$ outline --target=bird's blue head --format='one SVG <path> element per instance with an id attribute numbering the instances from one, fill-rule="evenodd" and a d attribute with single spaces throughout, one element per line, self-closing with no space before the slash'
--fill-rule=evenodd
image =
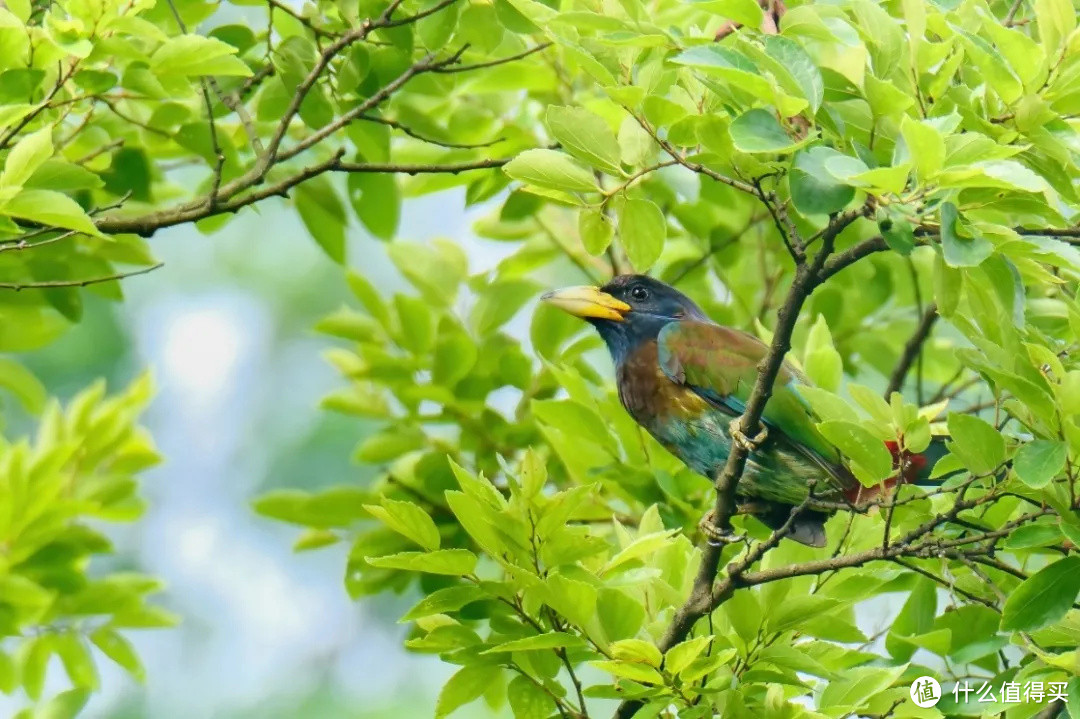
<path id="1" fill-rule="evenodd" d="M 618 275 L 603 287 L 573 287 L 544 294 L 542 300 L 587 321 L 597 329 L 617 363 L 643 342 L 656 339 L 661 329 L 670 322 L 685 319 L 708 320 L 700 308 L 684 294 L 656 279 L 643 275 Z"/>

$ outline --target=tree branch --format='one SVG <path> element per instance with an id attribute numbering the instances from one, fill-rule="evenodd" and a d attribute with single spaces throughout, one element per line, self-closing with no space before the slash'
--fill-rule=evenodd
<path id="1" fill-rule="evenodd" d="M 124 273 L 118 273 L 111 275 L 78 280 L 59 280 L 23 283 L 0 282 L 0 289 L 18 291 L 33 289 L 41 289 L 75 287 L 84 287 L 96 284 L 119 280 L 148 273 L 163 267 L 165 263 L 158 263 L 149 267 Z"/>
<path id="2" fill-rule="evenodd" d="M 936 321 L 939 317 L 936 304 L 931 303 L 924 312 L 913 334 L 906 343 L 902 354 L 890 377 L 889 382 L 884 394 L 887 399 L 892 393 L 901 389 L 907 374 L 922 350 L 922 346 L 928 338 Z"/>
<path id="3" fill-rule="evenodd" d="M 347 162 L 342 161 L 344 150 L 340 151 L 327 160 L 308 166 L 273 184 L 243 195 L 234 195 L 220 201 L 213 207 L 206 206 L 205 202 L 191 203 L 168 209 L 133 217 L 106 216 L 94 222 L 100 231 L 108 233 L 131 233 L 148 236 L 161 229 L 199 220 L 223 213 L 233 213 L 247 206 L 273 196 L 286 196 L 293 187 L 326 172 L 416 174 L 457 174 L 463 172 L 500 167 L 513 158 L 491 158 L 465 162 L 441 164 L 396 164 L 392 163 L 374 164 Z"/>

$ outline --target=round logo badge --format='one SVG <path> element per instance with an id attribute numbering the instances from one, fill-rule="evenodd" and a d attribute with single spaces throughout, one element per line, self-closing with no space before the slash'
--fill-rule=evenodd
<path id="1" fill-rule="evenodd" d="M 927 676 L 922 676 L 917 679 L 911 684 L 909 693 L 912 701 L 920 708 L 927 708 L 935 706 L 940 700 L 942 695 L 940 684 L 934 678 Z"/>

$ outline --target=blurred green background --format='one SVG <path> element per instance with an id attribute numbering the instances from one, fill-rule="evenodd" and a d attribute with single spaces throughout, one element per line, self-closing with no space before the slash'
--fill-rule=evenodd
<path id="1" fill-rule="evenodd" d="M 147 670 L 147 684 L 141 687 L 110 663 L 101 663 L 103 689 L 83 713 L 86 717 L 227 718 L 430 716 L 440 686 L 454 670 L 433 657 L 405 653 L 400 641 L 406 629 L 395 621 L 418 597 L 382 595 L 352 603 L 342 585 L 347 546 L 297 554 L 290 549 L 297 529 L 254 515 L 249 502 L 275 487 L 315 488 L 368 481 L 370 470 L 349 462 L 354 446 L 371 427 L 319 409 L 320 398 L 339 384 L 337 374 L 320 356 L 333 342 L 311 330 L 318 319 L 347 301 L 343 270 L 325 258 L 286 203 L 278 202 L 239 217 L 210 237 L 188 227 L 161 232 L 151 243 L 165 268 L 124 283 L 125 303 L 108 303 L 88 294 L 85 319 L 58 342 L 24 359 L 53 392 L 66 399 L 100 375 L 120 388 L 148 366 L 156 379 L 157 395 L 145 419 L 166 461 L 145 476 L 144 491 L 151 507 L 144 519 L 131 527 L 107 527 L 119 550 L 110 562 L 159 576 L 169 585 L 161 603 L 184 617 L 178 629 L 131 634 Z M 482 210 L 463 211 L 463 193 L 451 192 L 406 203 L 399 237 L 415 241 L 443 235 L 465 243 L 477 270 L 501 257 L 499 244 L 474 239 L 468 228 Z M 350 238 L 350 265 L 388 291 L 403 284 L 385 255 L 385 246 L 354 226 Z"/>

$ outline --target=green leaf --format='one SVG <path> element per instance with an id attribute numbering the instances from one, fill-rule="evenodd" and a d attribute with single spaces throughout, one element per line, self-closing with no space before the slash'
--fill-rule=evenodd
<path id="1" fill-rule="evenodd" d="M 76 687 L 88 689 L 96 689 L 98 685 L 97 672 L 88 648 L 81 636 L 68 632 L 56 635 L 54 647 L 61 660 L 69 678 Z"/>
<path id="2" fill-rule="evenodd" d="M 91 641 L 100 651 L 125 670 L 134 678 L 141 683 L 145 681 L 145 671 L 131 643 L 123 636 L 107 626 L 103 626 L 92 632 L 89 637 Z"/>
<path id="3" fill-rule="evenodd" d="M 438 330 L 432 372 L 432 381 L 447 387 L 452 387 L 467 376 L 476 363 L 478 352 L 476 342 L 461 328 L 447 317 L 441 321 Z"/>
<path id="4" fill-rule="evenodd" d="M 424 243 L 397 240 L 389 245 L 388 253 L 396 268 L 434 306 L 453 304 L 459 287 L 468 273 L 468 259 L 460 246 L 448 239 L 436 238 Z"/>
<path id="5" fill-rule="evenodd" d="M 578 107 L 549 106 L 545 116 L 546 124 L 554 138 L 560 143 L 561 147 L 575 157 L 602 171 L 618 176 L 623 175 L 620 165 L 620 149 L 616 137 L 602 117 Z"/>
<path id="6" fill-rule="evenodd" d="M 613 234 L 613 227 L 609 218 L 599 209 L 589 208 L 579 212 L 579 233 L 583 245 L 590 254 L 598 256 L 604 253 L 610 245 Z"/>
<path id="7" fill-rule="evenodd" d="M 546 719 L 555 709 L 554 702 L 547 693 L 526 676 L 514 676 L 507 686 L 507 698 L 514 715 L 514 719 Z"/>
<path id="8" fill-rule="evenodd" d="M 893 668 L 858 667 L 847 671 L 843 678 L 830 682 L 821 693 L 819 707 L 824 710 L 829 710 L 829 716 L 842 716 L 866 705 L 868 701 L 894 684 L 904 672 L 905 666 Z"/>
<path id="9" fill-rule="evenodd" d="M 955 204 L 945 201 L 940 207 L 941 235 L 944 259 L 950 267 L 967 267 L 980 265 L 993 251 L 992 243 L 972 230 L 963 228 Z"/>
<path id="10" fill-rule="evenodd" d="M 1013 468 L 1020 480 L 1030 487 L 1038 489 L 1044 487 L 1053 479 L 1061 473 L 1065 466 L 1067 458 L 1067 445 L 1063 442 L 1056 440 L 1046 440 L 1038 439 L 1021 446 L 1014 457 Z"/>
<path id="11" fill-rule="evenodd" d="M 393 239 L 397 231 L 400 220 L 401 196 L 395 176 L 388 173 L 350 173 L 347 178 L 348 197 L 358 218 L 371 234 L 380 239 L 387 240 Z"/>
<path id="12" fill-rule="evenodd" d="M 629 679 L 641 683 L 653 685 L 663 685 L 663 679 L 659 672 L 654 668 L 640 663 L 614 660 L 600 660 L 590 662 L 591 665 L 617 677 Z"/>
<path id="13" fill-rule="evenodd" d="M 0 214 L 39 223 L 46 226 L 74 230 L 90 235 L 101 236 L 96 227 L 84 210 L 72 199 L 61 193 L 49 190 L 25 189 L 5 203 L 0 204 Z"/>
<path id="14" fill-rule="evenodd" d="M 739 151 L 749 153 L 776 153 L 785 152 L 797 147 L 800 143 L 792 139 L 780 124 L 773 112 L 756 107 L 737 117 L 730 125 L 730 132 L 734 145 Z"/>
<path id="15" fill-rule="evenodd" d="M 379 557 L 368 557 L 366 561 L 373 566 L 383 568 L 404 570 L 446 575 L 463 575 L 470 574 L 475 568 L 477 560 L 476 554 L 464 549 L 444 549 L 431 552 L 405 552 Z"/>
<path id="16" fill-rule="evenodd" d="M 948 428 L 952 440 L 949 444 L 950 451 L 959 456 L 964 465 L 975 474 L 990 474 L 1005 460 L 1005 441 L 1001 434 L 991 425 L 980 418 L 971 415 L 956 413 L 950 413 L 947 420 Z"/>
<path id="17" fill-rule="evenodd" d="M 253 506 L 256 512 L 272 518 L 301 525 L 322 528 L 344 527 L 361 518 L 368 516 L 363 504 L 370 502 L 370 494 L 355 487 L 344 486 L 330 488 L 314 494 L 298 490 L 277 490 L 269 492 L 255 500 Z"/>
<path id="18" fill-rule="evenodd" d="M 572 192 L 593 192 L 598 190 L 594 176 L 589 170 L 566 154 L 552 150 L 542 149 L 533 149 L 522 152 L 503 168 L 504 172 L 512 178 L 539 187 Z"/>
<path id="19" fill-rule="evenodd" d="M 631 116 L 627 116 L 619 127 L 618 140 L 620 150 L 620 156 L 623 162 L 635 166 L 642 166 L 648 163 L 654 155 L 656 150 L 656 143 L 646 130 Z"/>
<path id="20" fill-rule="evenodd" d="M 890 248 L 904 256 L 910 255 L 915 246 L 914 229 L 910 221 L 900 213 L 890 207 L 879 212 L 878 224 L 879 230 Z"/>
<path id="21" fill-rule="evenodd" d="M 937 128 L 933 127 L 925 122 L 913 119 L 909 115 L 904 115 L 901 124 L 901 132 L 907 148 L 908 155 L 914 167 L 917 177 L 924 182 L 939 172 L 943 165 L 945 157 L 945 145 L 943 137 Z"/>
<path id="22" fill-rule="evenodd" d="M 87 703 L 91 694 L 91 689 L 79 688 L 63 692 L 53 697 L 46 703 L 38 708 L 34 715 L 35 719 L 75 719 Z"/>
<path id="23" fill-rule="evenodd" d="M 696 637 L 677 644 L 666 652 L 664 660 L 664 669 L 670 674 L 678 674 L 699 656 L 708 646 L 713 637 Z"/>
<path id="24" fill-rule="evenodd" d="M 608 588 L 600 588 L 597 599 L 597 608 L 600 622 L 608 639 L 614 641 L 631 637 L 637 634 L 645 618 L 645 610 L 639 602 L 620 590 Z"/>
<path id="25" fill-rule="evenodd" d="M 1080 719 L 1080 677 L 1073 677 L 1068 680 L 1067 687 L 1067 697 L 1066 708 L 1071 719 Z"/>
<path id="26" fill-rule="evenodd" d="M 673 535 L 677 533 L 677 530 L 668 530 L 647 534 L 637 538 L 608 561 L 600 573 L 606 574 L 628 562 L 651 555 L 663 547 L 669 544 Z"/>
<path id="27" fill-rule="evenodd" d="M 440 538 L 439 531 L 431 517 L 419 506 L 410 502 L 395 500 L 383 497 L 381 505 L 364 505 L 367 511 L 385 523 L 388 527 L 418 544 L 428 550 L 437 550 L 440 545 Z"/>
<path id="28" fill-rule="evenodd" d="M 818 315 L 811 329 L 807 340 L 804 361 L 804 368 L 808 376 L 813 380 L 814 384 L 823 389 L 834 392 L 839 388 L 843 374 L 843 362 L 839 352 L 835 349 L 830 331 L 823 315 Z"/>
<path id="29" fill-rule="evenodd" d="M 1077 21 L 1074 9 L 1070 0 L 1035 0 L 1034 6 L 1039 36 L 1048 56 L 1053 56 L 1065 42 L 1076 27 Z"/>
<path id="30" fill-rule="evenodd" d="M 829 214 L 843 209 L 854 197 L 854 188 L 840 181 L 826 171 L 825 164 L 829 159 L 843 156 L 834 149 L 822 146 L 817 146 L 800 152 L 796 154 L 792 170 L 788 177 L 793 205 L 804 214 Z"/>
<path id="31" fill-rule="evenodd" d="M 40 380 L 20 363 L 8 357 L 0 357 L 0 386 L 12 393 L 20 402 L 26 411 L 35 415 L 39 414 L 44 410 L 48 397 L 48 392 Z"/>
<path id="32" fill-rule="evenodd" d="M 637 271 L 646 272 L 660 256 L 666 238 L 667 226 L 666 220 L 660 208 L 650 200 L 640 199 L 627 199 L 621 205 L 618 212 L 620 238 L 629 260 Z"/>
<path id="33" fill-rule="evenodd" d="M 406 622 L 433 615 L 456 611 L 471 603 L 487 597 L 487 593 L 480 587 L 473 584 L 462 584 L 437 590 L 421 600 L 402 616 L 399 622 Z"/>
<path id="34" fill-rule="evenodd" d="M 491 654 L 552 649 L 583 646 L 584 642 L 580 637 L 562 632 L 551 632 L 514 640 L 495 646 L 480 653 L 483 654 Z"/>
<path id="35" fill-rule="evenodd" d="M 544 594 L 544 602 L 578 626 L 583 626 L 589 623 L 595 615 L 597 595 L 596 589 L 588 583 L 567 578 L 561 574 L 551 574 L 545 579 Z"/>
<path id="36" fill-rule="evenodd" d="M 321 176 L 312 179 L 296 187 L 294 191 L 295 205 L 302 221 L 316 242 L 333 261 L 339 264 L 345 264 L 345 228 L 347 221 L 345 207 L 328 179 Z"/>
<path id="37" fill-rule="evenodd" d="M 824 82 L 819 69 L 804 49 L 795 41 L 782 35 L 765 35 L 764 40 L 766 53 L 783 65 L 796 81 L 802 90 L 803 97 L 809 102 L 812 114 L 817 112 L 824 98 Z"/>
<path id="38" fill-rule="evenodd" d="M 235 56 L 236 48 L 215 38 L 189 34 L 172 37 L 155 51 L 150 59 L 150 70 L 156 74 L 188 76 L 206 75 L 247 77 L 253 75 L 249 67 Z"/>
<path id="39" fill-rule="evenodd" d="M 435 714 L 436 719 L 446 716 L 458 708 L 480 697 L 498 678 L 501 672 L 499 667 L 491 665 L 470 665 L 464 667 L 454 674 L 442 689 L 436 703 Z"/>
<path id="40" fill-rule="evenodd" d="M 871 486 L 887 478 L 892 472 L 892 456 L 883 441 L 859 424 L 840 420 L 822 422 L 818 427 L 823 435 L 853 462 L 852 470 L 864 485 Z"/>
<path id="41" fill-rule="evenodd" d="M 52 130 L 51 126 L 25 136 L 12 148 L 6 157 L 0 177 L 0 188 L 11 187 L 21 187 L 47 159 L 53 155 Z"/>
<path id="42" fill-rule="evenodd" d="M 753 29 L 760 29 L 763 18 L 762 8 L 753 0 L 704 0 L 697 5 L 707 7 L 711 12 Z"/>
<path id="43" fill-rule="evenodd" d="M 1005 630 L 1031 632 L 1060 620 L 1070 609 L 1080 593 L 1080 556 L 1068 556 L 1043 568 L 1020 584 L 1008 597 L 1003 609 L 1001 627 Z"/>

